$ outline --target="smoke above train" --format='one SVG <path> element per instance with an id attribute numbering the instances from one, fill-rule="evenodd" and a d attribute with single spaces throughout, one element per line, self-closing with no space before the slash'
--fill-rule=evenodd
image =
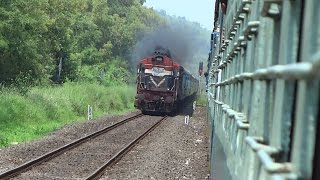
<path id="1" fill-rule="evenodd" d="M 189 69 L 191 73 L 195 75 L 198 71 L 192 71 L 193 67 L 198 65 L 199 61 L 204 60 L 198 57 L 207 57 L 207 51 L 209 48 L 209 44 L 207 43 L 207 39 L 201 37 L 206 37 L 201 29 L 200 25 L 194 24 L 182 19 L 177 18 L 174 22 L 172 19 L 165 24 L 158 27 L 153 31 L 145 35 L 136 45 L 133 51 L 132 60 L 132 64 L 136 64 L 140 59 L 150 56 L 156 48 L 160 46 L 171 51 L 171 55 L 174 60 L 186 68 Z"/>

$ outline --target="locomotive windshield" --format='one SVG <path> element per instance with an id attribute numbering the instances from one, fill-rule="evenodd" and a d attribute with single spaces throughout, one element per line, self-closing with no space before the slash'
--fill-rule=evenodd
<path id="1" fill-rule="evenodd" d="M 158 76 L 146 75 L 142 78 L 140 78 L 140 81 L 141 87 L 145 89 L 150 90 L 168 91 L 174 90 L 174 76 Z"/>

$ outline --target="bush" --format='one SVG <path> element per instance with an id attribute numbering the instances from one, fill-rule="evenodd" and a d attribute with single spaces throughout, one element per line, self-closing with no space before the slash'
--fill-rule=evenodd
<path id="1" fill-rule="evenodd" d="M 117 86 L 121 85 L 128 84 L 128 82 L 132 81 L 132 75 L 128 70 L 128 62 L 120 58 L 116 58 L 112 60 L 109 60 L 108 62 L 95 65 L 83 65 L 80 70 L 78 80 L 82 82 L 89 82 L 93 83 L 98 82 L 103 85 L 107 87 L 112 86 Z"/>
<path id="2" fill-rule="evenodd" d="M 11 92 L 7 89 L 2 91 L 0 95 L 0 125 L 1 129 L 0 136 L 0 146 L 6 146 L 10 143 L 15 142 L 21 142 L 42 136 L 66 124 L 76 121 L 82 121 L 86 120 L 87 112 L 87 106 L 90 105 L 93 107 L 93 114 L 95 118 L 107 114 L 118 114 L 134 110 L 133 103 L 136 88 L 125 85 L 121 85 L 113 87 L 106 87 L 102 85 L 89 83 L 74 83 L 68 82 L 61 86 L 49 87 L 37 87 L 31 88 L 24 96 L 18 92 Z"/>

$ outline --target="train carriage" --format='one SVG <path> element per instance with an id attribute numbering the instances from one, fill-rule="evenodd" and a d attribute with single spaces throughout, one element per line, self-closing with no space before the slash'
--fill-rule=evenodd
<path id="1" fill-rule="evenodd" d="M 208 122 L 210 130 L 210 166 L 212 179 L 262 180 L 277 179 L 307 179 L 320 180 L 320 174 L 320 37 L 320 0 L 216 0 L 213 32 L 211 38 L 211 49 L 208 64 L 209 69 L 208 96 Z"/>

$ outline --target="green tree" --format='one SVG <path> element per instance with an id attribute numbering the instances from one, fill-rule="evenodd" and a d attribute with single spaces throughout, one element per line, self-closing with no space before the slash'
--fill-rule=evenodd
<path id="1" fill-rule="evenodd" d="M 70 1 L 58 0 L 49 0 L 49 5 L 47 9 L 47 12 L 50 18 L 50 23 L 48 27 L 48 32 L 46 37 L 50 43 L 50 53 L 53 59 L 55 67 L 51 73 L 53 81 L 62 81 L 67 78 L 72 80 L 76 79 L 78 66 L 80 63 L 78 59 L 70 58 L 71 54 L 74 50 L 74 46 L 77 39 L 77 35 L 74 30 L 77 25 L 77 23 L 81 18 L 82 14 L 86 9 L 86 0 L 74 0 Z M 58 75 L 60 70 L 60 76 Z M 58 68 L 60 64 L 60 69 Z"/>
<path id="2" fill-rule="evenodd" d="M 47 47 L 48 41 L 43 37 L 48 30 L 47 27 L 49 20 L 47 15 L 44 10 L 48 4 L 44 1 L 32 0 L 27 1 L 11 0 L 13 1 L 5 0 L 0 2 L 0 82 L 11 82 L 16 79 L 17 76 L 21 74 L 30 74 L 35 79 L 40 79 L 46 75 L 50 69 L 50 59 Z"/>
<path id="3" fill-rule="evenodd" d="M 0 3 L 0 82 L 10 83 L 15 80 L 23 79 L 24 76 L 29 78 L 31 82 L 50 79 L 56 82 L 63 82 L 67 79 L 72 80 L 79 80 L 84 73 L 88 73 L 88 69 L 92 69 L 93 73 L 99 74 L 96 69 L 107 67 L 108 63 L 116 59 L 116 61 L 125 61 L 130 59 L 133 47 L 137 42 L 145 34 L 164 22 L 164 20 L 151 9 L 141 6 L 145 1 L 135 0 L 31 0 L 26 1 L 16 0 L 2 0 Z M 91 65 L 94 68 L 86 68 Z"/>

